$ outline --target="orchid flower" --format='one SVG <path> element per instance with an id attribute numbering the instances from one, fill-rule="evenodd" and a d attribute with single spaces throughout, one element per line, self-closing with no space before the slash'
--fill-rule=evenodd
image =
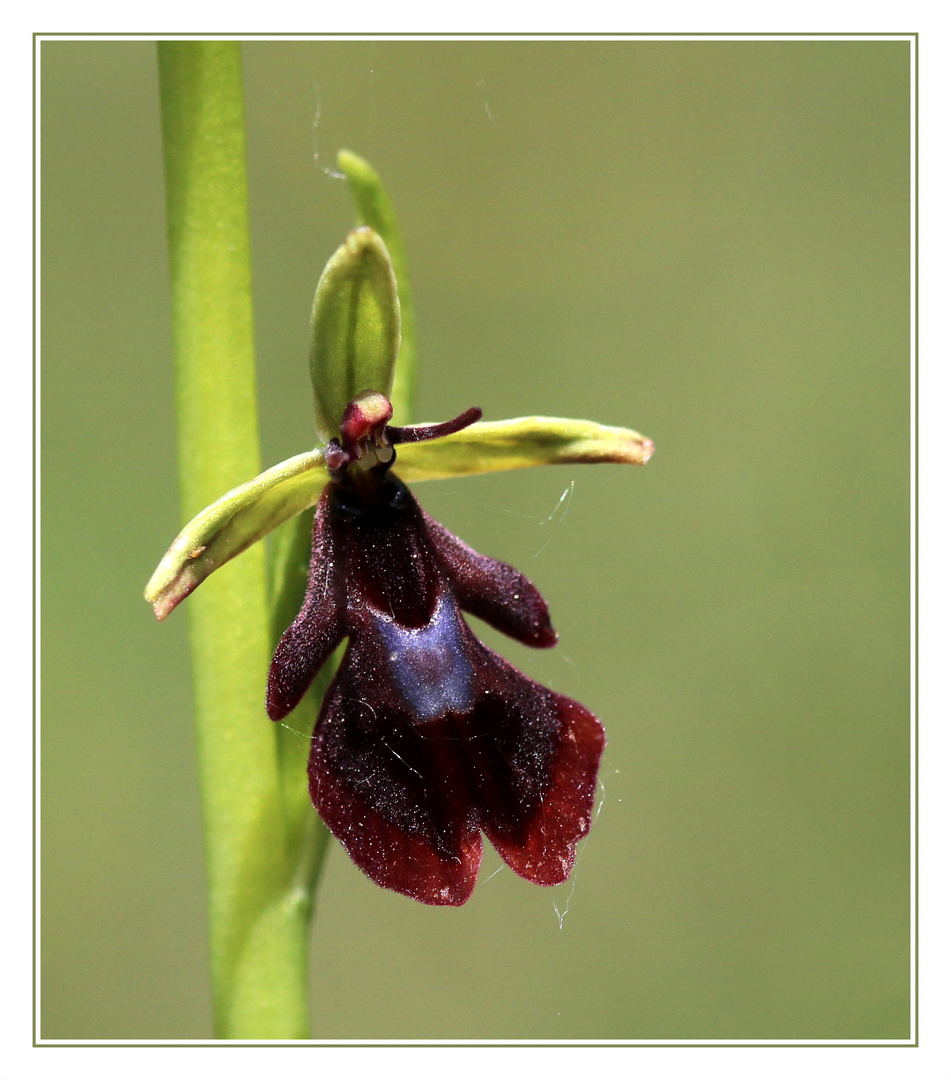
<path id="1" fill-rule="evenodd" d="M 315 507 L 308 585 L 300 613 L 279 641 L 267 681 L 266 713 L 277 722 L 293 710 L 338 645 L 347 641 L 343 659 L 322 704 L 310 745 L 308 776 L 313 806 L 356 864 L 375 882 L 425 903 L 459 905 L 473 892 L 485 835 L 515 873 L 539 885 L 554 885 L 568 879 L 578 842 L 588 831 L 605 730 L 585 707 L 529 679 L 475 638 L 462 613 L 474 615 L 529 647 L 551 647 L 557 642 L 545 602 L 529 580 L 513 568 L 471 549 L 422 510 L 406 483 L 542 464 L 581 462 L 646 463 L 654 450 L 651 441 L 628 429 L 539 416 L 483 423 L 477 407 L 441 424 L 394 426 L 389 398 L 400 344 L 400 303 L 391 258 L 379 233 L 366 226 L 353 230 L 329 261 L 317 287 L 312 316 L 311 370 L 319 445 L 272 468 L 219 498 L 184 527 L 155 571 L 144 594 L 161 621 L 213 571 L 291 518 Z"/>

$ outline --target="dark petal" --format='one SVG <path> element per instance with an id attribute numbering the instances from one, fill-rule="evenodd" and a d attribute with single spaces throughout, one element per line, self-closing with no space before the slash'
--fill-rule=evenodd
<path id="1" fill-rule="evenodd" d="M 442 559 L 460 606 L 498 630 L 525 644 L 536 647 L 551 647 L 557 643 L 557 635 L 551 625 L 547 604 L 538 591 L 525 576 L 511 566 L 476 552 L 425 512 L 421 511 L 431 540 Z"/>
<path id="2" fill-rule="evenodd" d="M 329 829 L 341 842 L 354 862 L 377 884 L 431 905 L 462 905 L 472 893 L 481 860 L 482 840 L 470 804 L 460 752 L 460 740 L 444 717 L 422 725 L 404 709 L 391 707 L 400 696 L 381 679 L 370 683 L 356 676 L 359 654 L 354 660 L 352 646 L 325 700 L 312 743 L 309 770 L 311 799 Z"/>
<path id="3" fill-rule="evenodd" d="M 482 416 L 482 410 L 478 407 L 471 407 L 451 420 L 441 423 L 427 424 L 403 427 L 387 425 L 386 432 L 389 442 L 395 445 L 433 440 L 453 434 L 477 422 Z"/>
<path id="4" fill-rule="evenodd" d="M 354 862 L 379 884 L 430 904 L 462 904 L 472 892 L 480 861 L 482 828 L 517 873 L 543 885 L 562 882 L 570 871 L 576 842 L 587 832 L 603 736 L 599 722 L 581 707 L 531 681 L 475 639 L 447 594 L 441 596 L 430 626 L 408 631 L 372 614 L 354 628 L 344 661 L 324 704 L 313 740 L 309 770 L 312 800 L 333 833 L 341 840 Z"/>
<path id="5" fill-rule="evenodd" d="M 505 861 L 518 874 L 538 885 L 557 885 L 567 880 L 574 862 L 576 843 L 589 832 L 598 767 L 605 740 L 603 727 L 595 717 L 577 702 L 538 687 L 547 698 L 559 727 L 553 758 L 548 766 L 548 788 L 541 804 L 514 835 L 503 818 L 500 826 L 491 817 L 491 808 L 483 812 L 480 823 L 487 837 Z"/>
<path id="6" fill-rule="evenodd" d="M 343 638 L 345 604 L 341 568 L 338 564 L 341 556 L 334 543 L 329 513 L 330 491 L 321 497 L 316 510 L 308 586 L 302 608 L 298 616 L 281 638 L 270 666 L 267 690 L 267 712 L 272 720 L 280 720 L 289 714 L 297 705 L 322 665 Z"/>
<path id="7" fill-rule="evenodd" d="M 598 768 L 605 741 L 602 724 L 581 705 L 534 682 L 473 638 L 470 642 L 470 657 L 478 671 L 476 703 L 467 727 L 474 736 L 466 751 L 480 828 L 514 871 L 538 885 L 555 885 L 567 880 L 574 861 L 575 845 L 589 831 Z"/>

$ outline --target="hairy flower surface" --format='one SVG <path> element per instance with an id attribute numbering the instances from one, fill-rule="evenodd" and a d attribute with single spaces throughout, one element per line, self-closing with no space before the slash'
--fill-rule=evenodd
<path id="1" fill-rule="evenodd" d="M 565 882 L 573 864 L 576 843 L 588 832 L 604 733 L 600 722 L 582 706 L 533 682 L 476 639 L 460 613 L 465 610 L 526 645 L 548 648 L 556 643 L 546 603 L 528 579 L 508 565 L 478 554 L 427 515 L 391 469 L 394 442 L 445 434 L 459 421 L 426 429 L 387 429 L 380 423 L 356 439 L 348 437 L 345 417 L 336 471 L 316 510 L 309 583 L 303 607 L 277 648 L 268 679 L 267 708 L 272 719 L 281 720 L 297 705 L 319 668 L 344 637 L 349 641 L 340 667 L 323 703 L 312 740 L 309 767 L 310 791 L 315 807 L 357 865 L 379 884 L 430 904 L 463 904 L 471 894 L 479 870 L 483 832 L 517 874 L 543 886 Z M 474 410 L 458 420 L 478 418 Z"/>

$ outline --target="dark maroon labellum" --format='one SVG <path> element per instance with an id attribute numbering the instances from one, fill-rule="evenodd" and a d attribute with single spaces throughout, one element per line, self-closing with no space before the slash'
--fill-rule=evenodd
<path id="1" fill-rule="evenodd" d="M 338 466 L 316 509 L 309 583 L 302 610 L 279 644 L 269 673 L 267 707 L 272 720 L 280 720 L 296 706 L 319 669 L 342 639 L 349 639 L 343 660 L 324 701 L 312 739 L 309 767 L 310 791 L 315 807 L 354 860 L 375 882 L 429 904 L 464 904 L 478 876 L 483 832 L 517 874 L 543 886 L 561 883 L 570 875 L 576 844 L 588 832 L 604 732 L 598 720 L 579 704 L 532 681 L 476 639 L 461 615 L 463 609 L 529 646 L 550 647 L 557 641 L 544 600 L 527 578 L 508 565 L 478 554 L 427 515 L 390 468 L 393 442 L 443 435 L 479 418 L 472 409 L 454 421 L 428 428 L 357 427 L 357 439 L 342 437 Z"/>

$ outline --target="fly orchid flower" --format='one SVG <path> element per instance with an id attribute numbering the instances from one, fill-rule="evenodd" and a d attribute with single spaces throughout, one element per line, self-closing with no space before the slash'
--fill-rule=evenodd
<path id="1" fill-rule="evenodd" d="M 484 424 L 476 407 L 445 423 L 397 427 L 388 396 L 399 346 L 399 304 L 389 255 L 379 235 L 365 227 L 354 231 L 331 259 L 318 286 L 313 315 L 312 371 L 320 446 L 269 470 L 221 498 L 186 526 L 161 562 L 145 593 L 161 620 L 212 571 L 289 518 L 316 504 L 308 582 L 301 611 L 278 643 L 267 680 L 266 713 L 277 722 L 293 711 L 337 645 L 347 641 L 343 659 L 325 696 L 311 741 L 308 770 L 312 804 L 355 862 L 374 882 L 430 905 L 460 905 L 471 895 L 480 865 L 483 832 L 515 873 L 540 885 L 560 884 L 570 875 L 577 843 L 588 832 L 605 731 L 585 707 L 530 680 L 475 638 L 461 612 L 471 614 L 530 647 L 552 647 L 556 642 L 545 601 L 527 578 L 510 566 L 475 552 L 423 511 L 404 482 L 555 462 L 604 461 L 646 464 L 654 445 L 635 432 L 579 421 L 534 417 Z"/>

